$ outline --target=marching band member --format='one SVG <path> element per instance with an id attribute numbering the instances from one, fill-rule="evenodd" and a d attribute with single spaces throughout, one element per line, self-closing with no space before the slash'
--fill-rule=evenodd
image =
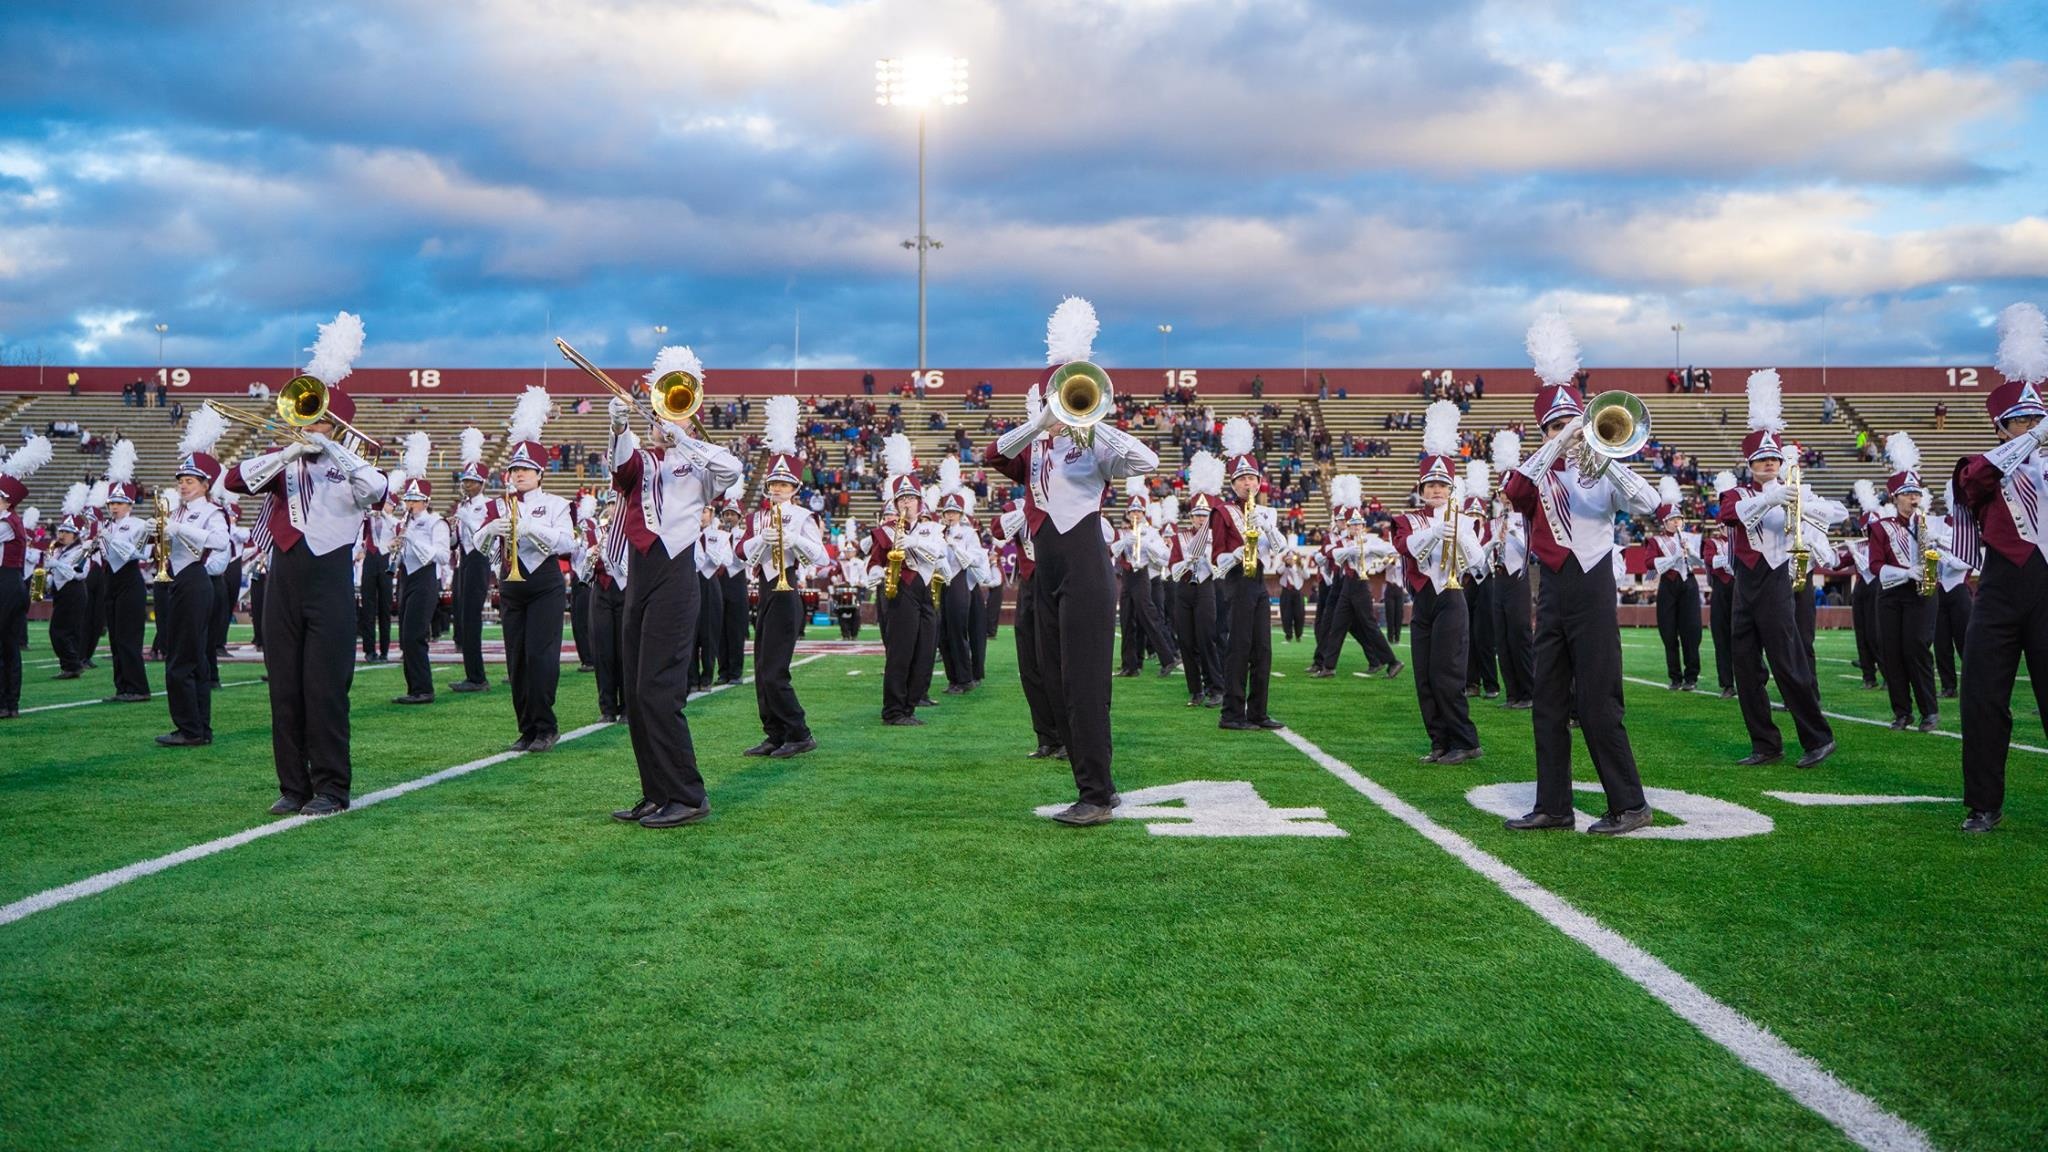
<path id="1" fill-rule="evenodd" d="M 1056 716 L 1065 719 L 1061 729 L 1079 794 L 1077 801 L 1053 818 L 1066 825 L 1085 826 L 1109 822 L 1117 798 L 1113 779 L 1109 716 L 1115 581 L 1099 506 L 1104 486 L 1134 474 L 1148 474 L 1159 465 L 1154 451 L 1104 420 L 1078 434 L 1059 420 L 1059 406 L 1048 396 L 1037 416 L 989 443 L 983 461 L 1026 488 L 1025 514 L 1036 558 L 1034 572 L 1040 669 Z M 1092 305 L 1080 298 L 1067 298 L 1048 320 L 1048 371 L 1039 386 L 1049 384 L 1061 365 L 1087 361 L 1099 326 Z"/>
<path id="2" fill-rule="evenodd" d="M 394 477 L 405 515 L 395 530 L 399 576 L 401 658 L 407 691 L 391 702 L 410 705 L 433 703 L 436 695 L 429 655 L 432 616 L 439 603 L 442 570 L 451 540 L 447 522 L 431 512 L 432 485 L 426 476 L 431 461 L 429 436 L 421 430 L 408 434 L 404 451 L 402 477 Z"/>
<path id="3" fill-rule="evenodd" d="M 1929 517 L 1929 528 L 1936 547 L 1941 553 L 1935 614 L 1934 641 L 1936 664 L 1940 679 L 1939 698 L 1955 698 L 1957 694 L 1956 662 L 1960 655 L 1968 629 L 1974 593 L 1967 579 L 1976 570 L 1972 561 L 1957 557 L 1952 550 L 1953 527 L 1950 521 L 1957 504 L 1952 479 L 1945 489 L 1944 506 L 1951 511 L 1951 516 Z"/>
<path id="4" fill-rule="evenodd" d="M 365 664 L 387 663 L 391 628 L 391 599 L 392 585 L 389 558 L 392 551 L 396 518 L 386 513 L 386 502 L 380 502 L 364 514 L 360 541 L 357 546 L 358 607 L 357 624 Z"/>
<path id="5" fill-rule="evenodd" d="M 2012 734 L 2011 696 L 2019 660 L 2025 656 L 2045 734 L 2048 730 L 2048 608 L 2044 608 L 2043 592 L 2048 586 L 2048 564 L 2041 555 L 2048 532 L 2038 498 L 2048 484 L 2043 468 L 2048 412 L 2038 389 L 2048 374 L 2048 321 L 2034 304 L 2009 305 L 1998 318 L 2001 341 L 1995 366 L 2007 381 L 1987 397 L 1986 406 L 1999 445 L 1958 463 L 1954 483 L 1960 503 L 1952 508 L 1953 550 L 1960 559 L 1975 560 L 1982 545 L 1981 575 L 1964 647 L 1965 676 L 1961 701 L 1966 832 L 1988 833 L 2002 821 L 2007 758 Z"/>
<path id="6" fill-rule="evenodd" d="M 1503 698 L 1501 706 L 1515 711 L 1532 708 L 1533 682 L 1533 660 L 1527 526 L 1525 518 L 1503 495 L 1497 516 L 1491 522 L 1490 531 L 1495 542 L 1492 609 Z M 1520 464 L 1520 435 L 1510 429 L 1496 432 L 1491 442 L 1492 466 L 1503 479 Z"/>
<path id="7" fill-rule="evenodd" d="M 361 319 L 345 311 L 321 328 L 307 372 L 328 385 L 328 417 L 303 429 L 304 440 L 244 460 L 229 471 L 226 487 L 244 495 L 266 495 L 258 533 L 267 533 L 271 545 L 264 610 L 264 661 L 270 696 L 273 754 L 281 792 L 272 814 L 328 815 L 348 808 L 352 778 L 349 739 L 349 693 L 353 678 L 356 638 L 351 548 L 360 537 L 362 515 L 386 494 L 388 479 L 360 455 L 354 435 L 333 439 L 354 415 L 354 400 L 338 388 L 363 346 Z"/>
<path id="8" fill-rule="evenodd" d="M 928 588 L 944 559 L 947 545 L 937 522 L 921 519 L 923 500 L 908 437 L 898 432 L 885 439 L 884 457 L 887 474 L 883 495 L 896 520 L 876 525 L 868 547 L 869 581 L 879 586 L 877 608 L 886 652 L 882 715 L 885 725 L 918 726 L 925 722 L 914 714 L 929 683 L 936 656 L 937 634 L 936 611 Z"/>
<path id="9" fill-rule="evenodd" d="M 580 579 L 590 589 L 588 633 L 601 722 L 614 723 L 622 719 L 620 700 L 621 659 L 625 566 L 623 530 L 616 517 L 616 493 L 607 487 L 595 495 L 596 516 L 578 522 L 579 544 L 574 561 Z"/>
<path id="10" fill-rule="evenodd" d="M 1309 563 L 1307 551 L 1290 546 L 1282 555 L 1279 576 L 1280 598 L 1280 617 L 1283 643 L 1292 644 L 1301 638 L 1305 630 L 1305 586 L 1309 576 Z"/>
<path id="11" fill-rule="evenodd" d="M 29 532 L 16 510 L 28 498 L 27 478 L 50 461 L 54 452 L 46 436 L 32 436 L 0 466 L 0 719 L 18 718 L 22 680 L 21 647 L 17 639 L 25 630 L 29 593 L 25 581 Z"/>
<path id="12" fill-rule="evenodd" d="M 834 562 L 832 584 L 835 617 L 840 625 L 842 639 L 850 641 L 858 638 L 861 628 L 861 594 L 866 582 L 868 562 L 858 544 L 861 528 L 857 520 L 849 517 L 845 522 Z"/>
<path id="13" fill-rule="evenodd" d="M 569 576 L 569 617 L 574 649 L 578 659 L 578 672 L 593 672 L 594 667 L 590 644 L 590 611 L 591 591 L 584 574 L 587 569 L 587 542 L 593 529 L 597 503 L 594 495 L 589 489 L 580 489 L 573 506 L 575 537 L 570 557 Z"/>
<path id="14" fill-rule="evenodd" d="M 83 673 L 82 646 L 86 638 L 87 616 L 85 570 L 87 563 L 84 523 L 90 488 L 85 482 L 70 485 L 62 505 L 62 516 L 39 564 L 46 573 L 45 594 L 52 604 L 47 637 L 61 668 L 54 680 L 78 679 Z"/>
<path id="15" fill-rule="evenodd" d="M 1470 628 L 1465 693 L 1469 697 L 1497 698 L 1500 694 L 1496 646 L 1493 628 L 1494 613 L 1492 576 L 1494 543 L 1491 526 L 1491 477 L 1487 462 L 1475 456 L 1467 464 L 1462 500 L 1463 511 L 1470 519 L 1481 550 L 1481 559 L 1469 568 L 1464 577 L 1465 591 Z"/>
<path id="16" fill-rule="evenodd" d="M 719 657 L 724 641 L 724 618 L 729 613 L 738 613 L 743 619 L 749 609 L 744 594 L 737 601 L 728 601 L 722 576 L 723 569 L 735 560 L 737 537 L 730 536 L 719 524 L 713 506 L 707 503 L 700 511 L 701 533 L 695 560 L 699 583 L 699 605 L 698 624 L 691 645 L 691 691 L 709 691 L 717 678 Z"/>
<path id="17" fill-rule="evenodd" d="M 142 639 L 146 601 L 143 557 L 153 536 L 154 523 L 132 514 L 138 490 L 133 480 L 137 452 L 132 441 L 122 440 L 111 451 L 107 470 L 109 519 L 101 528 L 100 562 L 108 575 L 105 596 L 109 645 L 115 692 L 105 702 L 140 703 L 150 699 L 150 689 L 142 656 Z"/>
<path id="18" fill-rule="evenodd" d="M 1819 497 L 1809 485 L 1803 485 L 1802 534 L 1810 555 L 1807 584 L 1794 597 L 1795 619 L 1809 666 L 1818 678 L 1818 658 L 1815 646 L 1817 623 L 1817 598 L 1815 589 L 1844 573 L 1829 566 L 1837 561 L 1839 550 L 1829 537 L 1827 530 L 1848 517 L 1847 505 Z"/>
<path id="19" fill-rule="evenodd" d="M 1862 674 L 1862 687 L 1867 690 L 1877 689 L 1880 666 L 1878 631 L 1878 583 L 1875 570 L 1870 561 L 1869 533 L 1884 517 L 1869 480 L 1857 480 L 1852 488 L 1860 510 L 1857 523 L 1862 532 L 1853 535 L 1846 545 L 1855 571 L 1855 582 L 1851 592 L 1852 626 L 1857 654 L 1856 666 Z"/>
<path id="20" fill-rule="evenodd" d="M 1654 516 L 1662 530 L 1650 538 L 1656 582 L 1656 619 L 1666 656 L 1668 683 L 1670 690 L 1694 691 L 1700 671 L 1700 612 L 1698 575 L 1704 566 L 1699 535 L 1684 530 L 1682 493 L 1676 478 L 1666 475 L 1658 481 L 1660 502 Z"/>
<path id="21" fill-rule="evenodd" d="M 1469 610 L 1459 575 L 1484 559 L 1472 519 L 1460 514 L 1455 472 L 1460 412 L 1454 401 L 1438 400 L 1425 411 L 1423 451 L 1417 486 L 1423 507 L 1394 518 L 1394 546 L 1409 559 L 1408 580 L 1416 610 L 1410 631 L 1411 660 L 1415 669 L 1416 692 L 1430 749 L 1421 761 L 1452 766 L 1484 755 L 1466 703 Z"/>
<path id="22" fill-rule="evenodd" d="M 999 598 L 1003 575 L 990 538 L 977 518 L 977 497 L 972 487 L 964 487 L 961 492 L 963 521 L 970 535 L 976 563 L 969 566 L 967 574 L 971 582 L 968 619 L 968 644 L 973 686 L 978 687 L 985 677 L 987 640 L 991 634 L 989 592 L 994 590 Z"/>
<path id="23" fill-rule="evenodd" d="M 1709 509 L 1714 511 L 1704 526 L 1710 531 L 1702 545 L 1702 558 L 1711 577 L 1709 615 L 1709 631 L 1714 644 L 1718 687 L 1723 700 L 1736 698 L 1733 670 L 1732 608 L 1735 593 L 1732 553 L 1728 540 L 1729 527 L 1718 520 L 1718 510 L 1727 492 L 1733 489 L 1737 482 L 1732 472 L 1724 471 L 1717 474 L 1714 484 L 1714 499 Z"/>
<path id="24" fill-rule="evenodd" d="M 454 598 L 454 636 L 463 661 L 464 677 L 449 687 L 457 693 L 488 691 L 489 685 L 482 650 L 482 621 L 490 590 L 492 559 L 486 541 L 479 536 L 491 514 L 494 503 L 483 494 L 488 479 L 481 463 L 485 437 L 481 430 L 468 426 L 459 436 L 461 466 L 458 481 L 462 494 L 453 511 L 459 556 L 456 562 Z"/>
<path id="25" fill-rule="evenodd" d="M 623 705 L 641 781 L 641 798 L 633 807 L 613 812 L 613 818 L 651 828 L 671 828 L 701 820 L 710 811 L 684 710 L 688 693 L 688 642 L 695 632 L 699 604 L 695 552 L 701 532 L 701 509 L 742 477 L 741 463 L 722 447 L 697 440 L 667 420 L 652 420 L 652 446 L 644 447 L 624 422 L 632 408 L 616 397 L 612 403 L 611 484 L 622 496 L 614 515 L 627 541 L 624 621 L 622 625 Z M 687 345 L 662 348 L 645 380 L 651 386 L 669 371 L 684 371 L 702 382 L 703 366 Z"/>
<path id="26" fill-rule="evenodd" d="M 544 388 L 528 387 L 517 402 L 507 428 L 512 451 L 504 466 L 506 490 L 477 534 L 482 541 L 505 540 L 499 581 L 505 657 L 519 733 L 510 751 L 549 752 L 560 736 L 554 706 L 559 683 L 566 590 L 558 557 L 570 553 L 574 540 L 573 512 L 566 500 L 541 488 L 549 452 L 539 439 L 553 404 Z M 515 539 L 512 518 L 517 514 Z"/>
<path id="27" fill-rule="evenodd" d="M 1741 447 L 1751 469 L 1752 482 L 1724 493 L 1718 518 L 1728 525 L 1735 578 L 1731 622 L 1734 675 L 1752 752 L 1737 763 L 1748 765 L 1770 764 L 1782 758 L 1782 738 L 1772 716 L 1764 679 L 1765 659 L 1787 710 L 1792 715 L 1804 753 L 1797 765 L 1811 768 L 1826 759 L 1836 749 L 1832 730 L 1820 708 L 1817 682 L 1799 633 L 1791 577 L 1789 510 L 1795 490 L 1778 479 L 1784 460 L 1781 384 L 1776 371 L 1766 369 L 1749 376 L 1749 432 Z"/>
<path id="28" fill-rule="evenodd" d="M 958 607 L 961 624 L 960 644 L 965 648 L 964 692 L 979 687 L 985 670 L 986 630 L 984 588 L 995 580 L 993 563 L 974 518 L 975 498 L 971 489 L 960 487 L 950 494 L 951 500 L 941 499 L 944 507 L 941 517 L 954 573 L 953 578 L 964 590 Z"/>
<path id="29" fill-rule="evenodd" d="M 751 624 L 748 589 L 748 568 L 743 557 L 728 548 L 728 557 L 719 570 L 722 605 L 738 605 L 737 611 L 723 613 L 718 679 L 722 683 L 736 685 L 743 680 L 745 665 L 745 647 Z M 739 539 L 745 485 L 743 480 L 734 483 L 718 502 L 719 525 L 728 541 Z"/>
<path id="30" fill-rule="evenodd" d="M 175 473 L 176 493 L 166 497 L 169 514 L 165 532 L 170 544 L 169 567 L 172 575 L 167 616 L 163 626 L 166 693 L 174 731 L 155 737 L 160 747 L 202 746 L 212 742 L 210 697 L 214 678 L 209 669 L 209 643 L 215 586 L 207 562 L 232 546 L 224 512 L 207 498 L 209 489 L 221 475 L 221 464 L 209 453 L 227 426 L 225 420 L 209 407 L 202 406 L 190 414 L 178 448 L 181 459 Z"/>
<path id="31" fill-rule="evenodd" d="M 944 694 L 962 695 L 974 688 L 971 650 L 968 637 L 972 580 L 966 570 L 976 551 L 972 529 L 964 524 L 965 503 L 960 481 L 960 461 L 949 455 L 940 461 L 936 504 L 941 530 L 947 549 L 936 574 L 943 581 L 937 603 L 939 656 L 948 684 Z"/>
<path id="32" fill-rule="evenodd" d="M 1399 645 L 1407 611 L 1407 558 L 1397 554 L 1382 574 L 1381 604 L 1384 633 L 1390 646 Z M 1382 525 L 1374 530 L 1374 535 L 1391 544 L 1391 525 Z"/>
<path id="33" fill-rule="evenodd" d="M 764 487 L 769 506 L 751 517 L 736 549 L 759 579 L 760 605 L 754 657 L 754 677 L 758 712 L 765 738 L 743 754 L 786 759 L 814 750 L 817 744 L 793 685 L 790 668 L 803 611 L 801 583 L 791 572 L 801 566 L 821 566 L 828 560 L 821 527 L 815 515 L 792 500 L 801 485 L 803 461 L 797 454 L 798 400 L 793 396 L 773 396 L 767 401 L 764 443 L 769 454 Z"/>
<path id="34" fill-rule="evenodd" d="M 1574 827 L 1569 720 L 1575 715 L 1606 797 L 1608 811 L 1588 829 L 1599 834 L 1620 834 L 1648 825 L 1652 814 L 1643 793 L 1623 717 L 1622 665 L 1612 561 L 1614 516 L 1619 512 L 1647 513 L 1655 507 L 1655 493 L 1628 468 L 1584 449 L 1585 409 L 1571 382 L 1579 367 L 1579 345 L 1561 316 L 1539 316 L 1526 341 L 1541 382 L 1533 413 L 1546 438 L 1542 446 L 1503 479 L 1503 492 L 1528 523 L 1530 552 L 1543 569 L 1538 592 L 1533 658 L 1533 718 L 1538 784 L 1535 809 L 1503 825 L 1513 831 Z"/>
<path id="35" fill-rule="evenodd" d="M 86 513 L 81 517 L 82 541 L 86 546 L 85 597 L 85 621 L 80 648 L 83 668 L 96 669 L 95 654 L 106 631 L 106 610 L 107 576 L 99 538 L 103 527 L 109 518 L 108 503 L 111 483 L 103 476 L 91 485 Z"/>
<path id="36" fill-rule="evenodd" d="M 997 522 L 1001 539 L 1013 543 L 1016 554 L 1017 606 L 1012 628 L 1021 687 L 1025 696 L 1036 743 L 1028 758 L 1055 758 L 1064 754 L 1057 721 L 1039 664 L 1035 598 L 1033 594 L 1034 559 L 1024 509 L 1013 501 L 1006 504 Z M 1027 420 L 1035 418 L 1037 412 L 1027 409 Z"/>
<path id="37" fill-rule="evenodd" d="M 1222 432 L 1222 445 L 1236 499 L 1216 511 L 1213 538 L 1218 554 L 1211 561 L 1222 576 L 1223 593 L 1229 607 L 1229 627 L 1224 660 L 1224 701 L 1219 727 L 1228 730 L 1278 729 L 1285 726 L 1271 717 L 1267 709 L 1271 669 L 1271 617 L 1265 577 L 1283 544 L 1273 508 L 1255 504 L 1264 475 L 1254 451 L 1255 431 L 1244 416 L 1227 419 Z"/>
<path id="38" fill-rule="evenodd" d="M 1182 667 L 1189 694 L 1188 707 L 1221 707 L 1223 700 L 1222 652 L 1215 633 L 1217 595 L 1211 536 L 1214 504 L 1220 502 L 1225 470 L 1223 462 L 1204 450 L 1197 452 L 1188 464 L 1189 526 L 1185 531 L 1177 530 L 1169 544 L 1169 569 L 1175 584 L 1175 620 L 1181 639 Z"/>
<path id="39" fill-rule="evenodd" d="M 1893 715 L 1890 728 L 1901 731 L 1912 723 L 1912 708 L 1917 704 L 1920 716 L 1919 731 L 1933 731 L 1938 725 L 1938 705 L 1934 692 L 1931 645 L 1931 605 L 1921 588 L 1922 552 L 1934 546 L 1920 507 L 1925 494 L 1918 475 L 1920 451 L 1904 430 L 1889 436 L 1884 449 L 1892 470 L 1885 484 L 1897 512 L 1868 528 L 1869 561 L 1881 587 L 1878 599 L 1878 634 L 1880 657 Z"/>
<path id="40" fill-rule="evenodd" d="M 1150 513 L 1152 502 L 1144 476 L 1133 476 L 1126 479 L 1127 504 L 1124 515 L 1124 527 L 1118 530 L 1110 548 L 1121 578 L 1120 623 L 1122 642 L 1120 675 L 1133 678 L 1141 673 L 1147 649 L 1160 658 L 1160 677 L 1170 676 L 1178 663 L 1174 645 L 1151 597 L 1151 572 L 1154 565 L 1165 560 L 1169 552 L 1166 543 L 1151 526 Z"/>
<path id="41" fill-rule="evenodd" d="M 1347 636 L 1356 641 L 1368 659 L 1367 673 L 1397 677 L 1404 667 L 1377 623 L 1369 574 L 1384 571 L 1388 560 L 1396 554 L 1394 546 L 1366 530 L 1358 476 L 1342 475 L 1332 478 L 1333 529 L 1322 551 L 1328 557 L 1334 590 L 1325 610 L 1329 617 L 1327 629 L 1318 629 L 1321 637 L 1310 677 L 1333 678 Z"/>
<path id="42" fill-rule="evenodd" d="M 252 536 L 251 530 L 243 526 L 239 495 L 225 489 L 225 471 L 213 489 L 213 498 L 223 509 L 229 525 L 230 547 L 221 559 L 222 571 L 219 578 L 220 593 L 217 597 L 210 639 L 210 647 L 217 671 L 217 659 L 230 655 L 227 642 L 241 596 L 244 578 L 244 554 Z"/>
<path id="43" fill-rule="evenodd" d="M 1311 560 L 1320 582 L 1316 598 L 1317 614 L 1313 629 L 1314 645 L 1310 664 L 1305 671 L 1312 676 L 1324 670 L 1324 661 L 1331 648 L 1330 634 L 1335 618 L 1342 577 L 1340 568 L 1330 556 L 1339 539 L 1347 533 L 1348 507 L 1358 502 L 1355 476 L 1339 475 L 1331 479 L 1329 491 L 1331 518 L 1323 545 L 1311 552 Z"/>

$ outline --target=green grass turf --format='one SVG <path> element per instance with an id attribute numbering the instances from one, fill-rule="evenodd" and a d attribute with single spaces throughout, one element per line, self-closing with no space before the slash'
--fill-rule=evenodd
<path id="1" fill-rule="evenodd" d="M 1007 633 L 991 646 L 988 684 L 907 731 L 877 725 L 880 657 L 830 656 L 795 673 L 823 748 L 796 762 L 741 761 L 736 752 L 759 737 L 748 687 L 690 706 L 716 812 L 704 826 L 658 835 L 603 818 L 637 793 L 625 732 L 614 729 L 0 926 L 0 1147 L 675 1147 L 1055 1145 L 1828 1148 L 1847 1142 L 1612 970 L 1276 738 L 1216 732 L 1214 711 L 1184 709 L 1179 679 L 1116 681 L 1118 783 L 1127 790 L 1191 779 L 1250 780 L 1271 805 L 1324 807 L 1347 839 L 1152 837 L 1132 821 L 1080 832 L 1051 826 L 1030 810 L 1072 795 L 1063 766 L 1034 762 Z M 1323 747 L 1601 919 L 1953 1149 L 2048 1145 L 2043 761 L 2015 752 L 2009 825 L 1990 838 L 1962 838 L 1959 805 L 1802 809 L 1762 797 L 1762 789 L 1957 794 L 1959 742 L 1838 722 L 1843 751 L 1820 770 L 1733 768 L 1746 749 L 1734 703 L 1629 684 L 1631 730 L 1647 782 L 1743 803 L 1778 822 L 1771 836 L 1703 843 L 1509 835 L 1462 798 L 1471 786 L 1532 776 L 1527 716 L 1475 701 L 1488 759 L 1452 770 L 1425 766 L 1411 681 L 1306 680 L 1306 648 L 1277 644 L 1274 712 Z M 261 687 L 220 693 L 211 749 L 161 752 L 162 703 L 43 712 L 0 728 L 0 902 L 262 822 L 274 789 Z M 399 709 L 397 671 L 362 671 L 353 690 L 357 794 L 494 752 L 513 735 L 504 691 Z M 1883 695 L 1823 680 L 1830 710 L 1887 719 Z M 595 717 L 592 679 L 565 672 L 560 707 L 565 729 Z M 104 669 L 79 682 L 31 683 L 23 705 L 104 694 Z M 1662 681 L 1654 632 L 1628 632 L 1630 674 Z M 1822 636 L 1823 658 L 1847 654 L 1846 636 Z M 2022 708 L 2018 738 L 2038 743 L 2038 723 Z"/>

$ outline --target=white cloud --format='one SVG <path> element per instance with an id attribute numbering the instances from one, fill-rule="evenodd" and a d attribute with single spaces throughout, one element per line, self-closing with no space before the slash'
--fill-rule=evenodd
<path id="1" fill-rule="evenodd" d="M 142 312 L 120 309 L 81 312 L 76 316 L 76 324 L 84 333 L 71 341 L 78 356 L 90 358 L 98 353 L 103 344 L 123 338 L 131 324 L 142 318 Z"/>

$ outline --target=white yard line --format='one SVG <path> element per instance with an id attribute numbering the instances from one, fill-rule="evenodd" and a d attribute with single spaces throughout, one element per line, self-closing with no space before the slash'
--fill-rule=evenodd
<path id="1" fill-rule="evenodd" d="M 22 715 L 111 703 L 102 697 L 84 700 L 38 706 L 19 710 Z M 255 680 L 235 681 L 224 681 L 219 690 L 265 683 L 261 678 Z M 395 669 L 401 666 L 396 663 L 385 665 L 358 665 L 356 671 Z M 157 691 L 151 694 L 152 699 L 163 698 L 167 693 L 163 691 Z"/>
<path id="2" fill-rule="evenodd" d="M 1880 720 L 1823 710 L 1822 715 L 1835 720 L 1889 729 L 1889 721 Z M 1960 740 L 1961 733 L 1938 728 L 1930 733 L 1920 733 L 1913 727 L 1905 731 L 1915 736 L 1930 735 Z M 2048 756 L 2048 748 L 2013 742 L 2009 748 Z M 1624 676 L 1623 680 L 1659 689 L 1666 689 L 1665 684 L 1631 676 Z M 1717 701 L 1719 695 L 1701 692 L 1689 694 Z M 1782 704 L 1773 703 L 1773 711 L 1783 711 Z"/>
<path id="3" fill-rule="evenodd" d="M 1926 1133 L 1837 1079 L 1833 1074 L 1737 1010 L 1716 999 L 1656 957 L 1417 808 L 1290 729 L 1274 733 L 1377 806 L 1416 831 L 1622 973 L 1700 1031 L 1861 1146 L 1874 1152 L 1933 1149 Z"/>
<path id="4" fill-rule="evenodd" d="M 44 891 L 0 907 L 0 926 L 15 922 L 36 913 L 90 896 L 165 870 L 327 818 L 292 815 L 158 857 L 142 861 Z M 506 751 L 443 769 L 354 799 L 342 816 L 444 781 L 529 754 L 524 752 Z M 562 733 L 557 744 L 567 743 L 613 726 L 600 722 Z M 733 685 L 723 684 L 689 695 L 691 702 L 721 691 Z M 792 669 L 825 657 L 825 652 L 792 661 Z M 739 683 L 752 682 L 749 676 Z"/>

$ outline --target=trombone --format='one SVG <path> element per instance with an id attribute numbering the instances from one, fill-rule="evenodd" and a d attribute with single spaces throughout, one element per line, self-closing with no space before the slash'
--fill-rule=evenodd
<path id="1" fill-rule="evenodd" d="M 1632 456 L 1644 446 L 1651 434 L 1651 418 L 1646 406 L 1638 397 L 1621 390 L 1611 390 L 1597 395 L 1588 403 L 1581 441 L 1573 446 L 1583 473 L 1590 475 L 1602 475 L 1612 461 Z"/>
<path id="2" fill-rule="evenodd" d="M 275 415 L 211 399 L 203 403 L 225 419 L 301 445 L 311 443 L 304 429 L 323 421 L 332 423 L 341 431 L 376 449 L 377 441 L 352 424 L 331 413 L 328 385 L 318 377 L 303 373 L 284 384 L 275 402 Z"/>
<path id="3" fill-rule="evenodd" d="M 1047 402 L 1060 422 L 1070 428 L 1073 439 L 1084 445 L 1091 443 L 1093 427 L 1107 417 L 1114 405 L 1113 385 L 1107 373 L 1096 364 L 1084 360 L 1069 362 L 1056 370 L 1046 385 Z"/>
<path id="4" fill-rule="evenodd" d="M 698 439 L 710 441 L 697 415 L 703 400 L 702 382 L 690 373 L 678 370 L 666 373 L 651 385 L 652 399 L 619 384 L 560 337 L 553 341 L 565 358 L 601 384 L 614 395 L 650 417 L 678 424 L 688 421 Z"/>

